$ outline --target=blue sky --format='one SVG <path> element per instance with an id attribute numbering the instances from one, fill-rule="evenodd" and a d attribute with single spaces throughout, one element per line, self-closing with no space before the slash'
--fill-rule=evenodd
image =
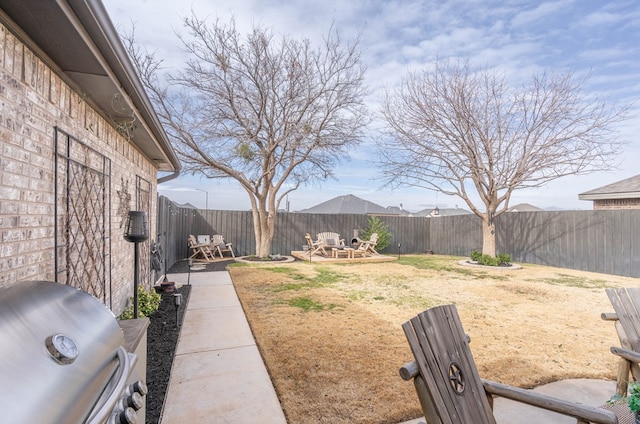
<path id="1" fill-rule="evenodd" d="M 119 32 L 128 32 L 135 25 L 136 40 L 165 60 L 167 67 L 181 66 L 184 56 L 174 31 L 182 31 L 180 18 L 194 11 L 201 17 L 226 21 L 233 16 L 240 31 L 246 33 L 255 25 L 271 28 L 275 33 L 318 41 L 334 25 L 343 38 L 352 38 L 362 31 L 360 47 L 367 70 L 366 83 L 372 92 L 367 101 L 372 113 L 378 112 L 379 98 L 386 87 L 394 87 L 407 70 L 428 68 L 435 58 L 470 58 L 474 65 L 498 68 L 514 83 L 529 80 L 535 71 L 573 72 L 578 76 L 590 74 L 585 92 L 589 96 L 597 96 L 616 106 L 634 101 L 634 116 L 617 128 L 628 143 L 617 167 L 611 172 L 559 179 L 541 188 L 514 192 L 510 204 L 529 203 L 542 208 L 591 209 L 591 202 L 578 200 L 578 194 L 640 173 L 640 29 L 640 3 L 635 0 L 604 1 L 596 0 L 577 0 L 547 1 L 530 0 L 348 1 L 319 2 L 314 0 L 195 0 L 191 1 L 161 0 L 102 0 Z M 367 142 L 336 168 L 336 180 L 328 180 L 319 187 L 303 188 L 289 194 L 290 211 L 301 210 L 341 195 L 352 194 L 384 206 L 402 206 L 412 212 L 435 206 L 467 208 L 462 200 L 422 189 L 389 190 L 382 187 L 374 164 L 375 152 Z M 250 208 L 247 196 L 239 186 L 229 181 L 209 180 L 186 175 L 158 186 L 160 193 L 180 203 L 188 202 L 204 208 L 207 190 L 209 208 L 246 210 Z"/>

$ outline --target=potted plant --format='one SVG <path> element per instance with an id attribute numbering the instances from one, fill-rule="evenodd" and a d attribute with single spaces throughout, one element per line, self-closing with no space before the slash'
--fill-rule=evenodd
<path id="1" fill-rule="evenodd" d="M 629 392 L 627 398 L 627 402 L 630 410 L 634 413 L 635 419 L 635 424 L 640 424 L 640 420 L 638 416 L 640 409 L 640 382 L 630 382 L 629 385 Z"/>

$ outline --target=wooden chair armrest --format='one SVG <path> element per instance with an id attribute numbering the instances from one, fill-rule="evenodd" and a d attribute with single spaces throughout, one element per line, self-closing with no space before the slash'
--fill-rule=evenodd
<path id="1" fill-rule="evenodd" d="M 610 349 L 611 353 L 612 353 L 621 357 L 629 361 L 637 363 L 640 363 L 640 353 L 638 353 L 634 351 L 619 347 L 611 347 Z"/>
<path id="2" fill-rule="evenodd" d="M 614 312 L 612 313 L 601 313 L 601 319 L 607 321 L 617 321 L 618 319 L 618 317 L 616 313 Z"/>
<path id="3" fill-rule="evenodd" d="M 403 365 L 399 370 L 401 378 L 406 381 L 408 381 L 415 377 L 419 374 L 419 368 L 416 361 L 414 360 Z"/>
<path id="4" fill-rule="evenodd" d="M 617 424 L 618 420 L 616 416 L 613 412 L 595 407 L 575 403 L 556 398 L 543 394 L 520 388 L 509 386 L 488 380 L 482 379 L 483 385 L 487 393 L 527 404 L 569 416 L 588 422 L 603 424 Z"/>

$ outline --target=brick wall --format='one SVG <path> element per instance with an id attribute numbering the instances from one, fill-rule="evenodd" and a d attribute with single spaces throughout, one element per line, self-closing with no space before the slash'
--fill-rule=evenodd
<path id="1" fill-rule="evenodd" d="M 112 160 L 110 181 L 111 207 L 111 282 L 112 290 L 109 302 L 115 314 L 119 314 L 132 294 L 133 268 L 133 245 L 123 240 L 125 212 L 136 207 L 136 181 L 139 177 L 151 183 L 150 234 L 154 234 L 156 206 L 156 168 L 152 162 L 115 129 L 105 115 L 92 108 L 86 99 L 90 94 L 77 93 L 49 66 L 41 60 L 4 27 L 0 26 L 0 287 L 35 279 L 55 280 L 54 246 L 55 210 L 55 163 L 54 140 L 56 127 Z"/>
<path id="2" fill-rule="evenodd" d="M 631 198 L 629 199 L 618 199 L 596 200 L 594 202 L 594 210 L 605 210 L 628 209 L 640 209 L 640 198 Z"/>

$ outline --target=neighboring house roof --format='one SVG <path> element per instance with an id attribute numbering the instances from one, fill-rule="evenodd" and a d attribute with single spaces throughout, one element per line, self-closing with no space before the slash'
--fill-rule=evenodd
<path id="1" fill-rule="evenodd" d="M 418 216 L 427 217 L 450 216 L 473 214 L 470 211 L 456 207 L 454 208 L 442 208 L 437 207 L 433 208 L 428 208 L 420 211 L 413 215 Z"/>
<path id="2" fill-rule="evenodd" d="M 39 0 L 0 0 L 0 21 L 41 59 L 60 74 L 62 78 L 90 104 L 107 119 L 117 124 L 125 122 L 135 116 L 136 120 L 131 141 L 154 162 L 160 171 L 172 172 L 180 169 L 180 163 L 141 83 L 126 51 L 101 1 L 73 0 L 43 1 Z M 114 100 L 118 100 L 122 107 L 114 107 Z"/>
<path id="3" fill-rule="evenodd" d="M 413 213 L 404 209 L 402 206 L 398 207 L 399 206 L 389 206 L 384 209 L 386 209 L 386 213 L 390 215 L 409 216 L 413 216 Z"/>
<path id="4" fill-rule="evenodd" d="M 363 214 L 386 215 L 396 215 L 398 214 L 391 213 L 385 208 L 372 202 L 365 200 L 353 195 L 345 195 L 334 198 L 310 208 L 299 211 L 299 212 L 304 213 L 329 214 Z"/>
<path id="5" fill-rule="evenodd" d="M 193 209 L 199 209 L 190 203 L 188 202 L 183 204 L 175 203 L 174 203 L 178 208 Z"/>
<path id="6" fill-rule="evenodd" d="M 543 211 L 543 209 L 532 205 L 527 203 L 520 203 L 508 209 L 508 212 L 526 212 L 539 211 Z"/>
<path id="7" fill-rule="evenodd" d="M 640 198 L 640 174 L 632 177 L 587 191 L 578 195 L 579 200 L 598 200 L 619 199 Z"/>

